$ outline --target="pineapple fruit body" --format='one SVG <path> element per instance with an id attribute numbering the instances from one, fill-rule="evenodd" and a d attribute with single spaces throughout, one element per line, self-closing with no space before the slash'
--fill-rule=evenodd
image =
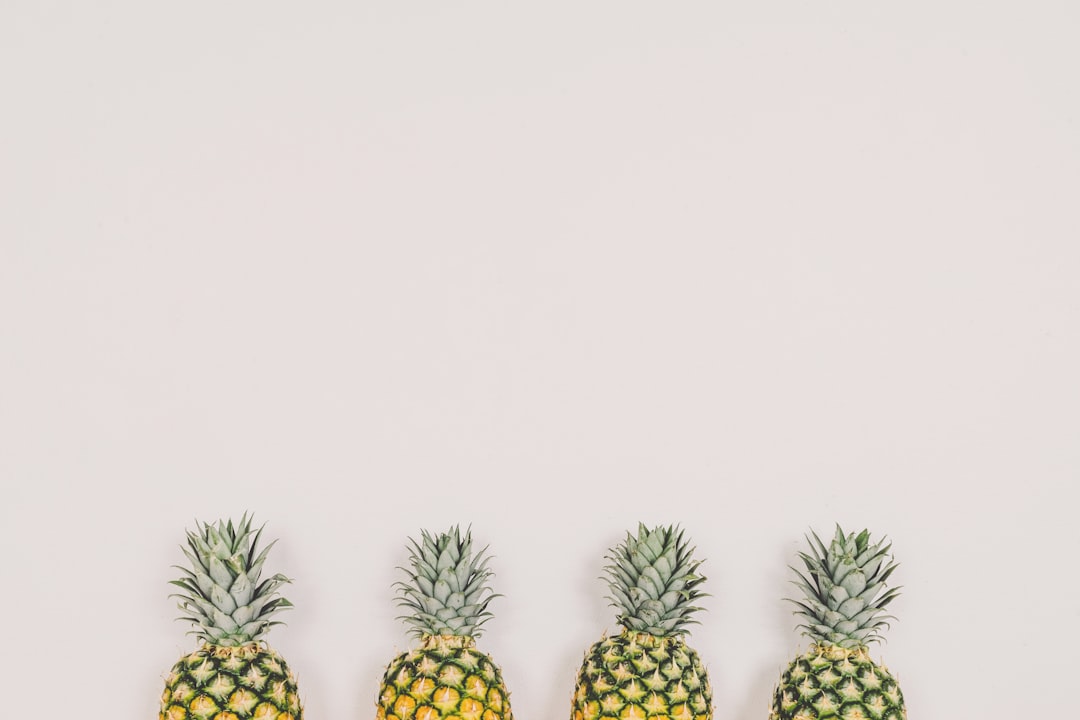
<path id="1" fill-rule="evenodd" d="M 401 654 L 390 663 L 383 678 L 376 716 L 378 720 L 421 720 L 512 720 L 507 691 L 499 668 L 489 656 L 477 650 L 473 639 L 460 636 L 426 636 L 419 647 Z"/>
<path id="2" fill-rule="evenodd" d="M 177 661 L 166 679 L 158 720 L 302 720 L 303 715 L 295 678 L 283 658 L 260 639 L 277 621 L 271 621 L 272 615 L 293 605 L 276 590 L 290 579 L 278 574 L 261 581 L 262 568 L 271 545 L 258 552 L 261 529 L 254 530 L 246 513 L 239 524 L 223 521 L 213 524 L 200 524 L 197 532 L 188 532 L 188 547 L 183 550 L 190 563 L 182 578 L 171 583 L 181 589 L 179 607 L 185 614 L 181 619 L 190 622 L 203 642 L 198 649 Z"/>
<path id="3" fill-rule="evenodd" d="M 903 720 L 906 716 L 902 693 L 896 680 L 887 669 L 873 662 L 865 649 L 814 645 L 805 653 L 794 659 L 784 672 L 774 695 L 770 718 L 782 720 L 802 720 L 812 718 Z"/>
<path id="4" fill-rule="evenodd" d="M 162 699 L 161 720 L 242 720 L 247 717 L 256 720 L 299 720 L 301 711 L 295 678 L 280 655 L 267 647 L 252 642 L 246 645 L 231 647 L 205 645 L 176 662 L 167 679 Z"/>
<path id="5" fill-rule="evenodd" d="M 481 626 L 492 616 L 486 607 L 494 596 L 488 582 L 490 575 L 484 551 L 473 553 L 471 535 L 456 527 L 437 535 L 423 531 L 420 542 L 411 541 L 411 569 L 404 569 L 409 579 L 397 583 L 400 605 L 408 610 L 402 618 L 420 640 L 420 646 L 400 654 L 386 668 L 376 701 L 376 720 L 512 720 L 509 695 L 500 669 L 488 655 L 476 648 Z"/>
<path id="6" fill-rule="evenodd" d="M 769 720 L 812 720 L 834 718 L 845 720 L 907 720 L 904 698 L 896 679 L 885 667 L 872 661 L 867 644 L 881 639 L 880 630 L 888 625 L 884 609 L 898 594 L 898 588 L 885 589 L 885 582 L 897 565 L 887 556 L 891 546 L 881 541 L 872 545 L 868 531 L 845 534 L 838 525 L 833 539 L 827 547 L 814 532 L 810 534 L 810 553 L 799 553 L 807 571 L 796 571 L 803 597 L 792 600 L 804 622 L 800 626 L 813 643 L 809 649 L 792 660 L 783 673 L 773 693 Z"/>
<path id="7" fill-rule="evenodd" d="M 587 653 L 577 677 L 577 684 L 573 701 L 572 720 L 644 720 L 651 718 L 677 720 L 706 720 L 711 717 L 712 697 L 706 671 L 697 653 L 678 637 L 662 637 L 625 630 L 619 635 L 596 642 Z"/>
<path id="8" fill-rule="evenodd" d="M 697 573 L 700 562 L 692 559 L 693 550 L 676 527 L 647 528 L 640 523 L 637 536 L 628 533 L 625 541 L 608 555 L 611 564 L 605 567 L 613 606 L 619 609 L 620 633 L 594 643 L 585 655 L 577 677 L 571 704 L 571 720 L 712 720 L 712 691 L 704 664 L 685 640 L 691 614 L 700 609 L 691 603 L 703 594 L 697 587 L 706 579 Z"/>

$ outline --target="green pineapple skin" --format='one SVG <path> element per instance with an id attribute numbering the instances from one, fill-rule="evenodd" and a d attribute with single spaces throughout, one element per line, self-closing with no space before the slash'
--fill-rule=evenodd
<path id="1" fill-rule="evenodd" d="M 513 718 L 508 692 L 500 669 L 488 655 L 476 649 L 473 639 L 462 636 L 426 636 L 419 647 L 400 654 L 388 665 L 381 684 L 376 710 L 376 720 L 437 720 L 450 717 L 465 720 L 509 720 Z"/>
<path id="2" fill-rule="evenodd" d="M 618 635 L 598 641 L 587 652 L 577 676 L 576 689 L 572 701 L 571 720 L 598 720 L 605 718 L 628 720 L 647 720 L 651 718 L 669 718 L 673 720 L 711 720 L 713 712 L 712 691 L 705 668 L 698 655 L 679 635 L 662 637 L 625 630 Z"/>
<path id="3" fill-rule="evenodd" d="M 264 645 L 252 643 L 244 646 L 216 646 L 205 644 L 176 663 L 166 680 L 166 687 L 161 699 L 160 720 L 302 720 L 303 713 L 294 676 L 281 656 Z"/>
<path id="4" fill-rule="evenodd" d="M 814 720 L 839 717 L 845 720 L 906 720 L 907 716 L 903 695 L 895 678 L 886 668 L 873 662 L 865 648 L 848 649 L 837 646 L 816 645 L 790 662 L 774 692 L 769 720 Z"/>

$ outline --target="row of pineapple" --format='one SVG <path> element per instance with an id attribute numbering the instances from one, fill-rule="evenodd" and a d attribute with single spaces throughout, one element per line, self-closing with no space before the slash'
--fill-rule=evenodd
<path id="1" fill-rule="evenodd" d="M 296 682 L 284 660 L 262 640 L 278 612 L 292 605 L 277 592 L 288 579 L 279 573 L 262 580 L 262 569 L 272 542 L 259 552 L 260 532 L 246 515 L 239 523 L 200 524 L 183 550 L 191 564 L 178 581 L 182 620 L 193 622 L 202 646 L 176 663 L 166 681 L 158 720 L 303 720 Z M 712 720 L 711 690 L 705 667 L 686 640 L 704 578 L 687 539 L 677 527 L 641 527 L 610 552 L 605 570 L 621 631 L 594 644 L 584 656 L 571 702 L 570 720 Z M 806 720 L 822 718 L 901 720 L 907 716 L 902 695 L 893 674 L 870 658 L 867 648 L 886 624 L 885 606 L 897 596 L 897 588 L 885 589 L 885 582 L 896 566 L 884 541 L 872 543 L 868 532 L 846 534 L 838 527 L 829 546 L 811 532 L 809 553 L 800 553 L 806 571 L 795 570 L 802 597 L 793 601 L 812 645 L 789 664 L 775 688 L 768 720 Z M 376 701 L 376 720 L 513 720 L 509 698 L 499 667 L 475 645 L 493 596 L 485 551 L 474 551 L 470 533 L 454 528 L 440 535 L 423 532 L 419 541 L 410 541 L 410 569 L 397 585 L 406 620 L 420 645 L 396 657 L 387 667 Z"/>

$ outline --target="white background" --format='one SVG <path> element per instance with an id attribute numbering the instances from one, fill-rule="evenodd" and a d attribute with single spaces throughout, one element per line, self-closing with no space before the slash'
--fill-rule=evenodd
<path id="1" fill-rule="evenodd" d="M 169 596 L 185 528 L 251 510 L 278 542 L 267 568 L 295 578 L 285 594 L 297 605 L 269 638 L 298 673 L 308 719 L 370 718 L 382 667 L 409 642 L 392 601 L 408 536 L 462 522 L 495 554 L 496 613 L 479 645 L 503 666 L 518 720 L 567 718 L 574 673 L 586 647 L 615 626 L 600 576 L 605 551 L 638 523 L 680 523 L 695 540 L 712 595 L 691 638 L 713 677 L 717 720 L 763 719 L 779 671 L 802 645 L 784 597 L 805 531 L 868 528 L 895 541 L 898 621 L 874 653 L 899 675 L 913 720 L 1060 716 L 1074 710 L 1080 597 L 1075 489 L 1080 465 L 1080 10 L 1075 2 L 438 3 L 4 2 L 0 11 L 0 448 L 4 717 L 153 718 L 169 666 L 195 645 Z"/>

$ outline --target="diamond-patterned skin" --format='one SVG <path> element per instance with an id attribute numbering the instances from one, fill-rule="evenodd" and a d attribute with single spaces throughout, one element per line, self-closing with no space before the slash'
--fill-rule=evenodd
<path id="1" fill-rule="evenodd" d="M 295 679 L 282 657 L 264 645 L 252 643 L 247 645 L 223 647 L 206 644 L 177 662 L 166 680 L 166 687 L 162 696 L 159 720 L 302 720 L 303 716 Z"/>
<path id="2" fill-rule="evenodd" d="M 678 636 L 661 637 L 624 630 L 619 635 L 596 642 L 587 653 L 578 674 L 575 694 L 572 700 L 571 720 L 711 720 L 713 712 L 711 687 L 704 667 L 695 651 Z"/>
<path id="3" fill-rule="evenodd" d="M 500 670 L 487 654 L 477 651 L 474 638 L 465 636 L 429 636 L 424 636 L 420 647 L 401 654 L 392 661 L 385 672 L 377 700 L 376 720 L 513 720 L 509 698 Z"/>
<path id="4" fill-rule="evenodd" d="M 865 648 L 849 648 L 815 645 L 794 660 L 784 672 L 774 694 L 769 720 L 814 720 L 828 718 L 839 718 L 843 720 L 907 720 L 903 696 L 896 680 L 885 667 L 874 663 Z"/>

